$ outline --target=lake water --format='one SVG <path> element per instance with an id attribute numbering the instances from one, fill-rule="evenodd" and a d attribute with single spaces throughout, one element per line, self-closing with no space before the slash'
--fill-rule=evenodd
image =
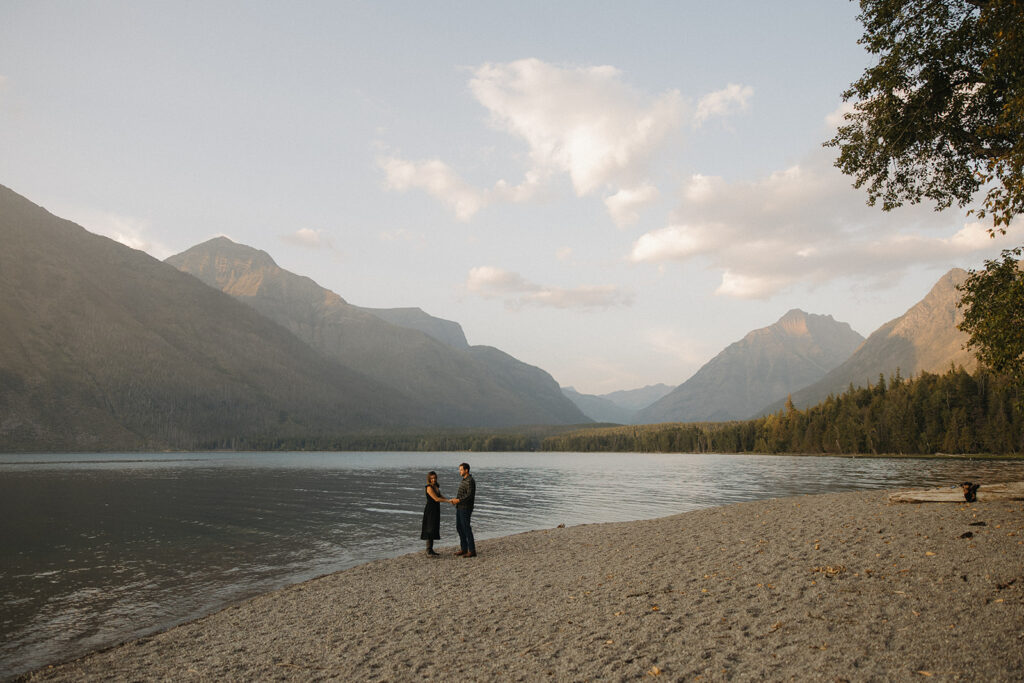
<path id="1" fill-rule="evenodd" d="M 473 523 L 477 539 L 557 526 L 654 518 L 704 507 L 765 498 L 851 490 L 953 484 L 966 479 L 987 482 L 1024 480 L 1024 461 L 974 461 L 966 459 L 885 459 L 720 455 L 381 453 L 168 454 L 0 455 L 0 679 L 193 619 L 237 600 L 374 559 L 423 549 L 419 536 L 426 471 L 437 470 L 443 495 L 455 495 L 459 461 L 470 461 L 479 488 Z M 457 545 L 453 509 L 442 505 L 442 546 Z"/>

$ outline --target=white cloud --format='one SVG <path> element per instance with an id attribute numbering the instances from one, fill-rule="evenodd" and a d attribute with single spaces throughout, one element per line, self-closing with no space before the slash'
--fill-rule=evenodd
<path id="1" fill-rule="evenodd" d="M 825 116 L 825 123 L 829 128 L 834 129 L 847 123 L 846 116 L 853 113 L 855 110 L 854 102 L 847 101 L 842 103 L 832 112 Z"/>
<path id="2" fill-rule="evenodd" d="M 567 174 L 578 197 L 607 192 L 606 206 L 615 221 L 622 226 L 636 220 L 636 213 L 657 196 L 657 190 L 647 182 L 659 156 L 682 129 L 688 112 L 695 108 L 674 88 L 659 95 L 643 93 L 626 83 L 620 71 L 612 66 L 560 66 L 532 58 L 505 63 L 487 63 L 473 70 L 468 86 L 480 104 L 489 111 L 492 125 L 527 144 L 530 166 L 519 185 L 500 180 L 489 188 L 475 188 L 443 160 L 410 161 L 393 155 L 378 160 L 392 190 L 422 189 L 451 208 L 460 220 L 468 220 L 484 207 L 497 202 L 525 202 L 537 196 L 539 187 L 556 176 Z M 753 91 L 751 87 L 733 84 L 700 99 L 691 118 L 696 124 L 746 108 Z"/>
<path id="3" fill-rule="evenodd" d="M 490 266 L 481 266 L 470 270 L 466 283 L 467 290 L 484 298 L 503 299 L 507 308 L 518 310 L 528 306 L 549 307 L 561 309 L 582 309 L 605 308 L 616 306 L 628 306 L 632 304 L 632 297 L 615 286 L 586 286 L 569 289 L 543 286 L 529 282 L 519 274 Z"/>
<path id="4" fill-rule="evenodd" d="M 694 117 L 694 124 L 699 126 L 710 118 L 718 116 L 725 116 L 747 109 L 749 101 L 754 92 L 752 87 L 738 84 L 728 84 L 724 89 L 710 93 L 699 100 Z"/>
<path id="5" fill-rule="evenodd" d="M 282 235 L 281 239 L 285 242 L 292 245 L 306 248 L 334 250 L 334 247 L 330 238 L 323 230 L 315 230 L 307 228 L 297 230 L 293 233 Z"/>
<path id="6" fill-rule="evenodd" d="M 388 188 L 403 191 L 413 188 L 421 189 L 450 207 L 460 220 L 468 220 L 487 203 L 483 192 L 473 188 L 445 163 L 437 159 L 420 162 L 413 162 L 391 157 L 386 157 L 377 162 L 386 173 Z"/>
<path id="7" fill-rule="evenodd" d="M 491 266 L 479 266 L 471 269 L 466 284 L 468 290 L 486 297 L 501 296 L 511 293 L 517 293 L 525 291 L 534 291 L 536 287 L 528 283 L 518 274 Z"/>
<path id="8" fill-rule="evenodd" d="M 636 263 L 682 262 L 698 258 L 721 273 L 720 295 L 742 298 L 769 298 L 798 282 L 815 286 L 846 276 L 870 281 L 884 277 L 893 284 L 908 267 L 919 265 L 945 267 L 966 261 L 970 256 L 999 248 L 1008 238 L 990 239 L 983 225 L 976 222 L 966 223 L 961 213 L 951 211 L 936 213 L 926 206 L 911 206 L 888 212 L 867 206 L 863 193 L 851 187 L 851 180 L 834 168 L 828 150 L 818 150 L 799 163 L 750 182 L 728 182 L 720 178 L 695 176 L 683 187 L 672 225 L 646 233 L 635 241 L 630 257 Z"/>
<path id="9" fill-rule="evenodd" d="M 535 59 L 525 59 L 505 64 L 486 64 L 475 70 L 469 86 L 480 103 L 490 111 L 495 126 L 525 140 L 536 168 L 568 173 L 578 196 L 584 196 L 610 184 L 631 184 L 669 134 L 681 125 L 684 107 L 683 97 L 676 89 L 654 97 L 642 94 L 622 81 L 621 72 L 610 66 L 584 67 L 560 67 Z"/>
<path id="10" fill-rule="evenodd" d="M 414 188 L 423 190 L 452 209 L 459 220 L 467 221 L 485 207 L 497 201 L 519 203 L 527 201 L 534 197 L 543 180 L 542 174 L 531 170 L 521 184 L 513 185 L 504 180 L 498 180 L 491 189 L 474 188 L 446 163 L 438 159 L 415 162 L 391 156 L 378 159 L 378 165 L 385 172 L 388 189 L 403 191 Z"/>
<path id="11" fill-rule="evenodd" d="M 727 269 L 722 273 L 722 282 L 714 293 L 739 298 L 761 298 L 767 293 L 776 291 L 790 282 L 786 278 L 780 277 L 759 276 L 733 272 Z"/>
<path id="12" fill-rule="evenodd" d="M 675 225 L 670 226 L 644 234 L 635 242 L 631 256 L 631 260 L 635 262 L 657 262 L 683 260 L 701 253 L 710 247 L 714 246 L 714 242 L 709 240 L 703 227 L 699 226 Z"/>
<path id="13" fill-rule="evenodd" d="M 160 260 L 167 258 L 175 252 L 161 243 L 154 240 L 147 234 L 152 230 L 147 220 L 104 211 L 88 209 L 61 210 L 61 215 L 94 233 L 108 237 L 131 248 L 143 251 Z"/>
<path id="14" fill-rule="evenodd" d="M 634 224 L 639 221 L 639 213 L 642 209 L 655 201 L 660 196 L 657 188 L 652 185 L 647 184 L 633 188 L 625 188 L 608 197 L 604 201 L 607 209 L 614 222 L 620 227 Z"/>

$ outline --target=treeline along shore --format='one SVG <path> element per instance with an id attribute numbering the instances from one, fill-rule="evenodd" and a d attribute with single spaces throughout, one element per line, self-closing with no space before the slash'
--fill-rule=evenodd
<path id="1" fill-rule="evenodd" d="M 326 439 L 252 439 L 210 447 L 230 447 L 242 450 L 471 451 L 504 451 L 800 454 L 841 455 L 999 455 L 1018 456 L 1024 454 L 1024 386 L 1010 377 L 980 370 L 969 373 L 959 367 L 942 374 L 923 373 L 914 379 L 880 376 L 877 383 L 864 388 L 853 388 L 808 409 L 796 409 L 790 401 L 781 411 L 751 420 L 720 423 L 671 423 L 648 425 L 603 425 L 515 428 L 503 430 L 469 430 L 423 433 L 366 433 Z"/>

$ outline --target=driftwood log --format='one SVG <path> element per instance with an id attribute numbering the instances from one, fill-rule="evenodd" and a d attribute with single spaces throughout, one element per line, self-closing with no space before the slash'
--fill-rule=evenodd
<path id="1" fill-rule="evenodd" d="M 1001 500 L 1024 500 L 1024 482 L 1005 483 L 975 486 L 968 483 L 947 487 L 901 491 L 895 492 L 889 495 L 889 503 L 955 502 L 964 502 L 970 499 L 969 491 L 973 491 L 978 502 Z"/>

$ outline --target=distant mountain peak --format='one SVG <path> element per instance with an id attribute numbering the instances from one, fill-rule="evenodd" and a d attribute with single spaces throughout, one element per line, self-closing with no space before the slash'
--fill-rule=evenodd
<path id="1" fill-rule="evenodd" d="M 793 392 L 792 400 L 798 408 L 814 405 L 830 395 L 837 395 L 851 385 L 864 387 L 877 381 L 879 375 L 892 376 L 898 371 L 905 378 L 918 376 L 922 372 L 943 372 L 952 365 L 973 369 L 977 363 L 975 357 L 964 348 L 967 336 L 956 327 L 963 314 L 956 306 L 959 295 L 957 286 L 967 278 L 967 272 L 959 268 L 954 268 L 942 276 L 924 297 L 899 317 L 889 321 L 873 332 L 849 358 L 817 381 Z M 781 397 L 761 409 L 760 414 L 774 412 L 781 408 Z"/>
<path id="2" fill-rule="evenodd" d="M 636 419 L 641 422 L 688 422 L 745 419 L 769 401 L 784 397 L 789 393 L 819 379 L 846 359 L 864 340 L 848 324 L 835 321 L 831 316 L 811 314 L 793 308 L 772 325 L 754 330 L 722 351 L 685 382 L 663 398 L 639 412 Z"/>
<path id="3" fill-rule="evenodd" d="M 519 361 L 496 349 L 469 346 L 459 324 L 431 316 L 419 308 L 372 309 L 355 306 L 311 279 L 280 268 L 266 252 L 219 237 L 168 258 L 166 262 L 243 301 L 334 362 L 400 392 L 422 408 L 436 426 L 506 426 L 514 424 L 570 424 L 586 422 L 586 417 L 562 394 L 553 378 L 542 370 Z"/>

